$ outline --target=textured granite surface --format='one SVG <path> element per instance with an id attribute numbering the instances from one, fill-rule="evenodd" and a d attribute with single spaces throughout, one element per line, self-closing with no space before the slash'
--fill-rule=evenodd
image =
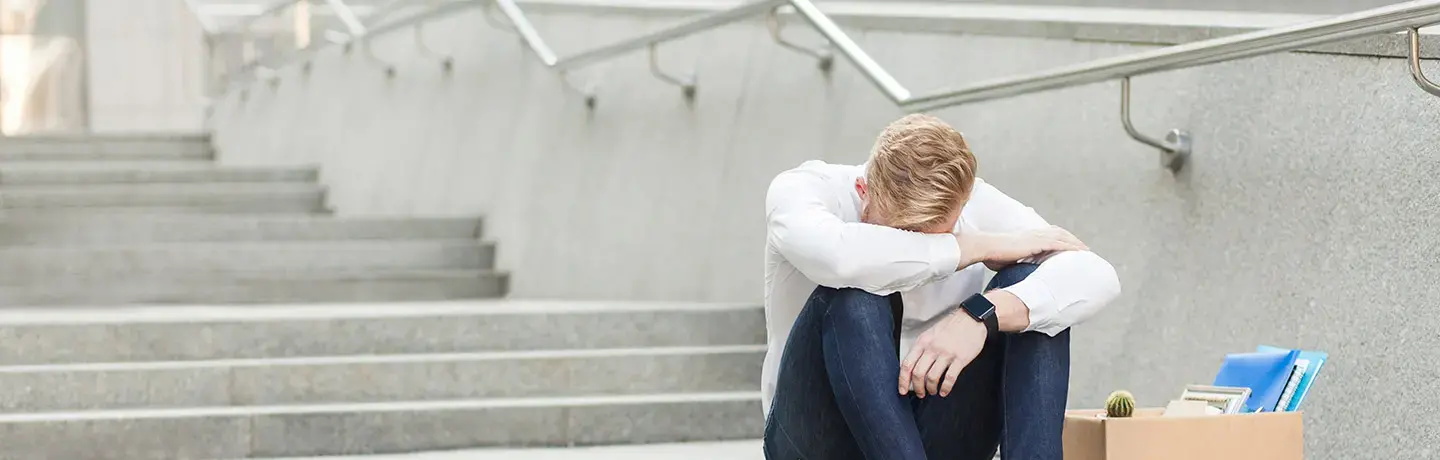
<path id="1" fill-rule="evenodd" d="M 458 401 L 326 407 L 213 408 L 19 416 L 0 415 L 0 442 L 6 447 L 0 457 L 23 459 L 46 458 L 197 460 L 288 456 L 343 455 L 431 451 L 492 446 L 567 446 L 618 442 L 631 439 L 671 442 L 698 440 L 754 439 L 760 436 L 762 421 L 758 414 L 758 392 L 688 395 L 696 400 L 671 397 L 646 399 L 584 398 L 552 404 L 542 400 L 498 404 L 493 401 Z"/>
<path id="2" fill-rule="evenodd" d="M 546 448 L 482 449 L 348 457 L 317 457 L 313 460 L 672 460 L 676 459 L 697 460 L 760 460 L 764 458 L 761 441 L 757 440 L 702 442 L 643 445 Z"/>
<path id="3" fill-rule="evenodd" d="M 435 400 L 450 399 L 642 394 L 680 391 L 697 392 L 748 391 L 758 387 L 764 345 L 746 346 L 539 353 L 482 353 L 356 356 L 306 358 L 30 366 L 0 366 L 0 412 L 35 412 L 166 407 L 199 407 Z"/>
<path id="4" fill-rule="evenodd" d="M 1118 83 L 1110 82 L 939 111 L 969 136 L 986 179 L 1078 235 L 1118 267 L 1125 292 L 1120 301 L 1076 332 L 1071 407 L 1096 407 L 1112 389 L 1130 388 L 1144 405 L 1160 406 L 1188 383 L 1208 383 L 1226 352 L 1242 352 L 1262 343 L 1327 350 L 1333 357 L 1305 405 L 1310 459 L 1440 458 L 1440 395 L 1431 390 L 1440 374 L 1429 364 L 1440 347 L 1440 322 L 1435 315 L 1440 195 L 1440 101 L 1415 87 L 1401 59 L 1286 53 L 1136 79 L 1134 117 L 1139 130 L 1157 135 L 1178 126 L 1195 133 L 1195 155 L 1177 176 L 1159 168 L 1156 152 L 1127 138 L 1118 119 Z M 322 52 L 308 76 L 287 67 L 277 88 L 254 87 L 244 102 L 237 91 L 218 104 L 214 124 L 223 162 L 238 164 L 320 163 L 339 214 L 485 214 L 488 232 L 503 246 L 498 265 L 513 271 L 512 290 L 519 297 L 760 301 L 762 294 L 763 194 L 770 177 L 807 159 L 862 162 L 879 128 L 901 114 L 847 64 L 827 76 L 809 58 L 774 45 L 759 22 L 733 25 L 660 47 L 661 67 L 698 74 L 699 98 L 688 104 L 677 89 L 650 76 L 643 52 L 570 74 L 571 83 L 595 87 L 600 105 L 591 113 L 558 76 L 539 66 L 511 34 L 485 27 L 478 13 L 450 18 L 427 29 L 432 45 L 457 56 L 452 74 L 415 54 L 411 33 L 377 39 L 376 55 L 400 67 L 393 80 L 362 58 Z M 1062 40 L 851 29 L 858 42 L 913 90 L 921 91 L 1149 49 L 1143 46 Z M 610 15 L 536 14 L 539 29 L 562 55 L 666 25 L 671 19 Z M 791 28 L 793 41 L 819 43 L 802 28 Z"/>
<path id="5" fill-rule="evenodd" d="M 763 315 L 759 307 L 649 309 L 629 311 L 601 305 L 582 311 L 557 311 L 541 302 L 501 311 L 484 306 L 432 313 L 424 310 L 425 304 L 414 304 L 415 314 L 368 315 L 342 312 L 319 312 L 314 316 L 275 315 L 236 315 L 232 317 L 181 321 L 161 313 L 146 321 L 94 316 L 95 323 L 58 324 L 54 321 L 26 325 L 23 321 L 43 321 L 39 314 L 21 315 L 0 324 L 0 365 L 87 363 L 423 353 L 471 352 L 493 350 L 530 350 L 763 344 Z"/>

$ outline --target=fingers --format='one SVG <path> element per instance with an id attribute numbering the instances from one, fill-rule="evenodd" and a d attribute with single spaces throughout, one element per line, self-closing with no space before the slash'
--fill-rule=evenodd
<path id="1" fill-rule="evenodd" d="M 927 394 L 925 382 L 929 371 L 932 367 L 938 354 L 931 350 L 926 350 L 921 356 L 911 374 L 911 381 L 914 385 L 915 395 L 920 398 L 924 398 Z"/>
<path id="2" fill-rule="evenodd" d="M 941 383 L 946 371 L 951 365 L 954 357 L 946 355 L 941 355 L 936 358 L 934 363 L 927 373 L 925 380 L 925 387 L 928 394 L 939 395 Z"/>
<path id="3" fill-rule="evenodd" d="M 1056 227 L 1063 236 L 1064 237 L 1064 241 L 1072 245 L 1078 249 L 1076 250 L 1089 250 L 1088 246 L 1068 231 L 1060 227 Z"/>
<path id="4" fill-rule="evenodd" d="M 1048 237 L 1053 238 L 1051 250 L 1057 251 L 1088 250 L 1088 247 L 1075 236 L 1063 228 L 1056 226 L 1051 226 L 1046 233 Z"/>
<path id="5" fill-rule="evenodd" d="M 916 367 L 919 360 L 924 351 L 924 347 L 920 346 L 913 346 L 906 358 L 902 361 L 899 374 L 898 389 L 900 395 L 906 395 L 912 388 L 911 380 L 912 372 Z"/>
<path id="6" fill-rule="evenodd" d="M 950 363 L 944 375 L 939 394 L 942 398 L 949 395 L 953 389 L 956 382 L 963 369 L 970 363 L 957 360 Z"/>

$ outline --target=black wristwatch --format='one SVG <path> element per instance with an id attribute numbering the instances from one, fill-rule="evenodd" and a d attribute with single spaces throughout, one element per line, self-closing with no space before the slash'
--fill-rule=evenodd
<path id="1" fill-rule="evenodd" d="M 960 304 L 959 308 L 971 316 L 975 321 L 984 323 L 989 334 L 993 336 L 999 333 L 998 324 L 998 319 L 995 314 L 995 305 L 980 293 L 977 293 L 968 298 Z"/>

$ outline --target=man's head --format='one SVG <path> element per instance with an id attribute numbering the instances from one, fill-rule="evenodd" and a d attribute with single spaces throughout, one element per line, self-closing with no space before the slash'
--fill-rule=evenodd
<path id="1" fill-rule="evenodd" d="M 927 233 L 948 233 L 954 228 L 961 209 L 968 200 L 974 183 L 977 164 L 962 135 L 940 119 L 926 115 L 909 115 L 890 124 L 879 136 L 870 156 L 864 177 L 856 180 L 856 188 L 863 202 L 862 222 Z"/>

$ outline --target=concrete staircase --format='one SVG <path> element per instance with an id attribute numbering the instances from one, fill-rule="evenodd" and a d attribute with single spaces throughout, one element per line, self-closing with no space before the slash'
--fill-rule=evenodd
<path id="1" fill-rule="evenodd" d="M 494 270 L 494 246 L 480 240 L 480 222 L 475 219 L 369 219 L 337 218 L 325 215 L 323 188 L 316 183 L 317 172 L 310 168 L 224 167 L 213 164 L 205 137 L 103 137 L 9 138 L 0 143 L 0 305 L 64 305 L 424 300 L 500 297 L 505 293 L 506 276 Z"/>
<path id="2" fill-rule="evenodd" d="M 763 343 L 763 314 L 754 306 L 501 301 L 270 307 L 168 307 L 89 310 L 7 310 L 0 318 L 0 410 L 0 458 L 211 459 L 428 451 L 474 447 L 638 443 L 759 437 L 762 424 L 757 391 Z"/>
<path id="3" fill-rule="evenodd" d="M 219 168 L 209 163 L 208 147 L 202 138 L 134 139 L 6 139 L 0 145 L 0 303 L 0 414 L 0 458 L 213 459 L 406 452 L 482 447 L 635 443 L 756 438 L 763 427 L 757 392 L 764 340 L 763 312 L 753 305 L 520 301 L 491 299 L 504 293 L 504 275 L 492 271 L 494 247 L 478 241 L 479 223 L 472 219 L 353 219 L 325 216 L 315 171 L 302 168 Z"/>

